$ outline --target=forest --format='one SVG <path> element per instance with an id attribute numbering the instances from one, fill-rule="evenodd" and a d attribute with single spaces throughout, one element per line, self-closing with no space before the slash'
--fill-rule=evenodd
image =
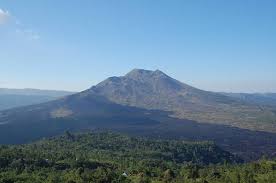
<path id="1" fill-rule="evenodd" d="M 0 183 L 20 183 L 27 182 L 38 183 L 42 182 L 57 183 L 63 182 L 68 183 L 107 183 L 111 182 L 158 183 L 168 182 L 183 183 L 183 182 L 192 183 L 198 182 L 203 183 L 219 183 L 223 182 L 236 183 L 271 183 L 276 182 L 276 161 L 263 159 L 256 162 L 245 163 L 238 157 L 228 152 L 223 150 L 212 142 L 191 142 L 179 140 L 167 140 L 132 137 L 116 133 L 108 132 L 71 133 L 67 131 L 63 135 L 41 140 L 33 143 L 21 145 L 4 145 L 0 146 Z"/>

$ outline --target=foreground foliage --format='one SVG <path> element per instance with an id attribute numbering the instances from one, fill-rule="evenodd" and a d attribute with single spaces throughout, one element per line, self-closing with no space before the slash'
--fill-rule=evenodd
<path id="1" fill-rule="evenodd" d="M 272 182 L 276 180 L 276 161 L 262 161 L 249 164 L 236 164 L 241 162 L 240 159 L 221 149 L 211 142 L 193 142 L 157 140 L 129 137 L 112 133 L 100 133 L 72 134 L 68 132 L 65 135 L 49 139 L 42 140 L 38 142 L 30 144 L 18 146 L 0 146 L 0 183 L 27 182 L 37 183 L 44 182 L 53 182 L 84 183 L 91 182 L 95 183 L 124 182 L 135 182 L 139 183 L 146 182 L 182 182 L 193 182 L 212 183 L 230 182 L 237 183 Z"/>

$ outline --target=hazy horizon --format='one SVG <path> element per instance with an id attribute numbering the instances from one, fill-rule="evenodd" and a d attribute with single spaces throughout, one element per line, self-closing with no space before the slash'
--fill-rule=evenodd
<path id="1" fill-rule="evenodd" d="M 47 88 L 43 88 L 27 87 L 18 88 L 14 87 L 0 87 L 1 90 L 2 88 L 9 89 L 31 89 L 44 90 L 63 91 L 76 92 L 80 92 L 90 88 L 93 86 L 97 85 L 99 83 L 94 83 L 96 84 L 93 84 L 89 86 L 88 87 L 81 90 L 72 90 L 60 89 L 50 88 L 52 89 Z M 228 90 L 230 91 L 224 90 L 218 91 L 205 89 L 203 88 L 197 87 L 193 85 L 189 85 L 195 87 L 202 90 L 216 92 L 220 92 L 237 93 L 253 93 L 251 94 L 258 93 L 276 93 L 276 92 L 272 92 L 258 91 L 234 91 Z M 182 82 L 184 81 L 178 80 L 183 83 L 188 84 L 187 82 Z M 102 81 L 106 79 L 108 78 L 104 78 Z M 112 77 L 114 76 L 110 76 L 108 77 Z M 179 79 L 175 78 L 173 79 L 177 79 L 177 80 Z M 122 76 L 124 75 L 119 75 Z M 120 76 L 115 76 L 118 77 Z"/>

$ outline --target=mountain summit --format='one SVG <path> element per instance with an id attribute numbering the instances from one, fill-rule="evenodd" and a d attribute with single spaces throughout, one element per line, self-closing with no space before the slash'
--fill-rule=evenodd
<path id="1" fill-rule="evenodd" d="M 142 78 L 158 77 L 170 77 L 166 75 L 166 74 L 159 70 L 152 71 L 148 70 L 140 69 L 133 69 L 133 70 L 126 74 L 125 77 L 131 78 L 135 80 L 135 79 L 139 79 L 138 80 Z"/>
<path id="2" fill-rule="evenodd" d="M 170 77 L 164 73 L 158 70 L 154 71 L 138 69 L 135 69 L 128 73 L 124 76 L 118 77 L 111 77 L 105 80 L 92 88 L 92 90 L 101 95 L 116 95 L 120 93 L 126 97 L 130 95 L 140 95 L 144 96 L 149 95 L 156 92 L 162 93 L 163 92 L 167 93 L 167 90 L 178 90 L 185 86 L 178 81 Z M 185 88 L 186 87 L 193 88 L 187 85 L 186 84 Z"/>

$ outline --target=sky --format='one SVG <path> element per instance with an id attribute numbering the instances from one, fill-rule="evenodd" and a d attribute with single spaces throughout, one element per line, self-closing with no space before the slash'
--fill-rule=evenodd
<path id="1" fill-rule="evenodd" d="M 0 0 L 0 88 L 31 88 L 79 91 L 86 89 L 111 76 L 121 76 L 135 68 L 154 70 L 159 69 L 172 77 L 185 83 L 208 91 L 243 92 L 276 92 L 276 0 L 233 0 L 229 1 L 215 0 L 83 0 L 58 0 L 30 0 L 26 1 L 18 0 Z"/>

